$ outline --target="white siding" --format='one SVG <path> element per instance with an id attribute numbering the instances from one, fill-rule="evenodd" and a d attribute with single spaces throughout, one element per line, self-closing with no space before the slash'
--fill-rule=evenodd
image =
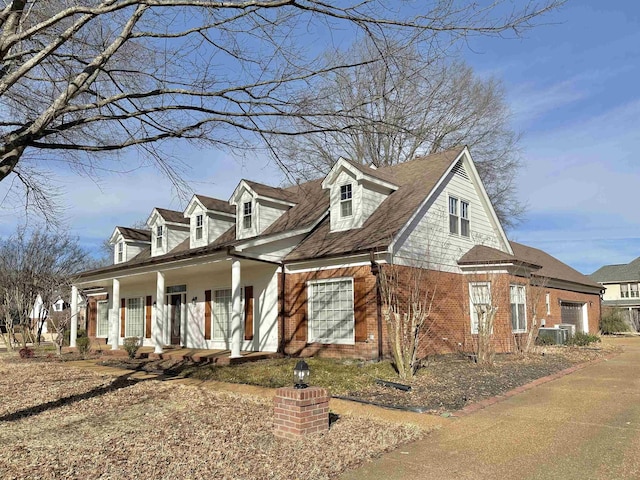
<path id="1" fill-rule="evenodd" d="M 484 206 L 479 192 L 472 181 L 452 172 L 434 193 L 429 203 L 423 208 L 398 240 L 394 254 L 396 263 L 436 268 L 448 271 L 458 272 L 457 260 L 475 245 L 484 245 L 503 250 L 499 231 L 493 223 L 489 213 Z M 470 237 L 465 237 L 459 234 L 449 234 L 448 201 L 450 195 L 469 203 Z"/>
<path id="2" fill-rule="evenodd" d="M 234 225 L 234 221 L 227 217 L 212 212 L 208 212 L 198 204 L 192 210 L 189 214 L 190 236 L 190 248 L 203 247 L 213 242 L 217 239 L 225 232 Z M 202 235 L 202 239 L 196 239 L 197 215 L 203 215 Z"/>
<path id="3" fill-rule="evenodd" d="M 330 191 L 330 215 L 331 231 L 340 231 L 355 228 L 360 228 L 362 225 L 362 186 L 358 184 L 355 178 L 350 172 L 343 170 L 337 177 L 335 181 L 331 186 Z M 340 187 L 348 184 L 352 184 L 352 215 L 348 217 L 341 217 L 340 195 L 341 191 Z"/>
<path id="4" fill-rule="evenodd" d="M 602 286 L 606 288 L 606 289 L 603 295 L 603 301 L 616 300 L 621 300 L 621 291 L 620 284 L 608 284 Z"/>
<path id="5" fill-rule="evenodd" d="M 189 237 L 189 226 L 187 225 L 179 227 L 171 225 L 165 225 L 165 235 L 166 239 L 167 251 L 168 252 L 172 250 Z"/>
<path id="6" fill-rule="evenodd" d="M 258 200 L 258 234 L 262 233 L 271 225 L 283 214 L 288 210 L 288 207 L 263 200 Z"/>
<path id="7" fill-rule="evenodd" d="M 389 190 L 377 185 L 365 181 L 362 186 L 362 225 L 369 217 L 388 196 Z"/>
<path id="8" fill-rule="evenodd" d="M 230 218 L 221 216 L 210 212 L 205 218 L 205 225 L 207 226 L 208 236 L 208 240 L 211 244 L 236 223 Z"/>

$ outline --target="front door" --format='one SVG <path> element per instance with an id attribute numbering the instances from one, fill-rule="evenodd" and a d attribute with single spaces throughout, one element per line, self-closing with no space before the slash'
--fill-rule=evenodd
<path id="1" fill-rule="evenodd" d="M 171 345 L 181 345 L 181 314 L 182 294 L 175 294 L 170 296 L 170 311 L 171 333 Z"/>

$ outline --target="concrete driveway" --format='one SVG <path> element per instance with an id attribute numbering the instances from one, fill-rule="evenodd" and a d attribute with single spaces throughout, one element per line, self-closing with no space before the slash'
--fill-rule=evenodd
<path id="1" fill-rule="evenodd" d="M 403 447 L 341 477 L 343 480 L 450 479 L 640 479 L 640 337 L 610 340 L 624 349 L 622 354 L 527 391 L 468 416 L 456 419 L 423 440 Z"/>

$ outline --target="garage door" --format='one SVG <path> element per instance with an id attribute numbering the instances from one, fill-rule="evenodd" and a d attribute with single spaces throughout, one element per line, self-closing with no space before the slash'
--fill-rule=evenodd
<path id="1" fill-rule="evenodd" d="M 561 302 L 561 317 L 562 323 L 571 324 L 575 325 L 576 328 L 576 332 L 583 332 L 583 303 L 579 303 Z"/>

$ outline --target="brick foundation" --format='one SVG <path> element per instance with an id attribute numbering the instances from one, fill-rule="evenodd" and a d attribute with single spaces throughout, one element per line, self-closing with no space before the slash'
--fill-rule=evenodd
<path id="1" fill-rule="evenodd" d="M 297 389 L 289 387 L 276 389 L 276 395 L 274 399 L 274 435 L 281 438 L 296 439 L 308 434 L 322 432 L 328 430 L 329 424 L 329 397 L 326 389 L 318 387 L 312 387 L 304 389 Z"/>

